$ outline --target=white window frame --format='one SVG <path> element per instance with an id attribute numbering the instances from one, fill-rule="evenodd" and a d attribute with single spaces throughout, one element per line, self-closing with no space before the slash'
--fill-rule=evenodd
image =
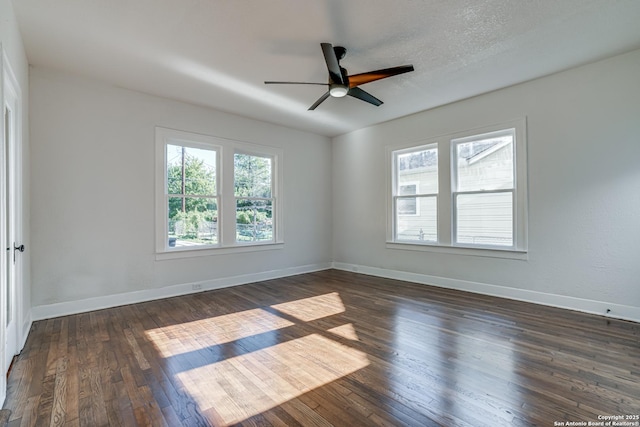
<path id="1" fill-rule="evenodd" d="M 515 220 L 517 217 L 517 204 L 515 199 L 516 189 L 516 181 L 515 177 L 517 168 L 515 159 L 516 129 L 512 127 L 507 129 L 451 139 L 450 141 L 451 159 L 451 177 L 452 219 L 451 234 L 452 246 L 468 247 L 492 249 L 497 248 L 508 250 L 516 249 L 516 233 Z M 497 138 L 503 136 L 511 136 L 513 142 L 512 146 L 514 158 L 512 175 L 514 179 L 514 184 L 512 188 L 506 189 L 487 190 L 485 189 L 468 191 L 470 190 L 460 191 L 458 188 L 458 169 L 459 163 L 456 152 L 458 145 L 470 142 L 492 138 Z M 486 245 L 474 243 L 461 243 L 457 241 L 458 209 L 458 195 L 469 195 L 496 194 L 498 193 L 510 193 L 512 201 L 512 217 L 513 221 L 511 237 L 512 239 L 512 245 L 508 246 L 504 245 Z M 497 150 L 489 149 L 487 153 L 482 153 L 478 155 L 484 157 Z M 479 161 L 476 158 L 474 162 Z"/>
<path id="2" fill-rule="evenodd" d="M 277 210 L 275 192 L 275 182 L 276 170 L 275 166 L 277 160 L 275 155 L 267 153 L 259 153 L 255 151 L 249 151 L 245 149 L 235 149 L 233 155 L 239 154 L 272 159 L 271 160 L 271 176 L 272 180 L 271 185 L 271 198 L 253 197 L 239 197 L 235 195 L 235 184 L 233 187 L 234 192 L 233 197 L 234 213 L 236 208 L 238 200 L 272 200 L 272 217 L 276 220 L 280 216 Z M 249 246 L 259 244 L 263 244 L 274 243 L 276 239 L 276 221 L 273 222 L 273 239 L 270 241 L 237 241 L 237 234 L 234 234 L 235 244 L 239 246 Z M 234 185 L 235 183 L 235 169 L 234 171 Z"/>
<path id="3" fill-rule="evenodd" d="M 408 217 L 411 216 L 419 216 L 420 212 L 420 198 L 435 198 L 437 206 L 440 204 L 439 193 L 419 193 L 419 181 L 406 181 L 408 185 L 416 184 L 416 194 L 404 196 L 398 194 L 399 187 L 397 165 L 399 156 L 409 153 L 433 149 L 440 149 L 435 140 L 417 145 L 403 148 L 391 151 L 392 173 L 392 184 L 391 195 L 392 217 L 391 233 L 390 240 L 397 242 L 405 242 L 409 244 L 415 241 L 411 240 L 396 239 L 397 234 L 396 213 L 399 199 L 410 197 L 416 198 L 416 214 L 398 214 L 398 216 Z M 417 244 L 432 244 L 435 242 L 427 241 Z M 440 166 L 438 163 L 438 171 Z M 436 220 L 439 222 L 439 218 Z M 439 228 L 436 230 L 439 232 Z"/>
<path id="4" fill-rule="evenodd" d="M 494 125 L 448 134 L 422 141 L 387 147 L 388 184 L 387 199 L 387 248 L 392 249 L 421 251 L 504 258 L 526 260 L 528 248 L 527 166 L 526 129 L 526 117 Z M 513 129 L 514 141 L 513 149 L 514 169 L 514 180 L 513 193 L 513 246 L 467 244 L 455 242 L 456 231 L 455 202 L 456 188 L 455 181 L 457 174 L 454 154 L 455 144 L 465 140 L 481 139 L 483 135 L 509 131 Z M 431 144 L 437 144 L 438 148 L 438 238 L 437 242 L 405 241 L 395 239 L 395 224 L 396 154 L 412 151 Z"/>
<path id="5" fill-rule="evenodd" d="M 165 217 L 166 215 L 166 207 L 170 198 L 195 198 L 215 200 L 219 212 L 220 210 L 220 189 L 219 185 L 220 179 L 220 159 L 221 147 L 217 145 L 209 144 L 200 141 L 196 141 L 172 139 L 163 145 L 164 165 L 163 171 L 164 189 L 163 194 L 165 205 Z M 167 145 L 212 151 L 216 153 L 215 177 L 216 187 L 216 193 L 208 195 L 169 194 L 168 189 L 168 177 L 166 176 L 167 166 Z M 166 251 L 179 251 L 184 250 L 187 248 L 173 247 L 168 246 L 168 221 L 165 221 L 164 228 L 166 244 Z M 211 248 L 219 247 L 219 243 L 215 244 L 209 244 L 191 247 L 194 249 Z M 218 234 L 218 243 L 220 238 Z"/>
<path id="6" fill-rule="evenodd" d="M 283 247 L 284 241 L 282 214 L 282 162 L 283 154 L 280 148 L 266 146 L 185 131 L 155 127 L 156 158 L 155 179 L 156 183 L 155 200 L 155 230 L 156 240 L 155 247 L 157 260 L 216 255 L 230 253 L 278 249 Z M 166 167 L 166 145 L 175 145 L 207 149 L 216 151 L 216 186 L 218 209 L 218 244 L 190 247 L 169 247 L 167 207 L 168 203 Z M 243 242 L 236 242 L 236 208 L 234 186 L 234 153 L 247 154 L 272 158 L 273 239 L 269 241 Z"/>

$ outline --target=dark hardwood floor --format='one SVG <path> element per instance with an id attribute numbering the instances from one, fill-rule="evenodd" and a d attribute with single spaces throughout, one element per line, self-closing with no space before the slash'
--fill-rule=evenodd
<path id="1" fill-rule="evenodd" d="M 326 271 L 36 322 L 10 375 L 6 408 L 12 410 L 9 426 L 77 425 L 84 426 L 218 426 L 234 424 L 252 426 L 558 426 L 563 422 L 598 422 L 602 416 L 627 416 L 632 424 L 640 412 L 640 324 L 495 298 L 338 271 Z"/>

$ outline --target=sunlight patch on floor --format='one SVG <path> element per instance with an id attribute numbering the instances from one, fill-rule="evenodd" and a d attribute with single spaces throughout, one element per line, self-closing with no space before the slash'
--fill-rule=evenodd
<path id="1" fill-rule="evenodd" d="M 236 423 L 289 401 L 309 391 L 322 386 L 367 366 L 369 362 L 366 354 L 317 334 L 312 334 L 307 336 L 279 344 L 257 351 L 180 373 L 176 377 L 183 385 L 186 391 L 195 401 L 203 412 L 210 414 L 213 419 L 221 420 L 226 424 Z"/>
<path id="2" fill-rule="evenodd" d="M 165 358 L 222 344 L 292 326 L 294 323 L 261 309 L 253 309 L 244 311 L 178 324 L 147 330 L 145 333 L 148 339 L 153 342 L 160 353 Z"/>
<path id="3" fill-rule="evenodd" d="M 352 323 L 348 323 L 334 328 L 328 329 L 328 332 L 332 333 L 347 339 L 355 341 L 359 340 L 357 333 Z"/>
<path id="4" fill-rule="evenodd" d="M 338 292 L 333 292 L 326 294 L 292 301 L 270 306 L 281 312 L 306 322 L 342 313 L 346 310 Z"/>

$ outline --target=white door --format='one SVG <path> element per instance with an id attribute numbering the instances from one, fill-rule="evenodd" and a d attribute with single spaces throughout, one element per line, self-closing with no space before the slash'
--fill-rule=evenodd
<path id="1" fill-rule="evenodd" d="M 18 293 L 21 278 L 20 273 L 21 253 L 25 247 L 18 241 L 19 209 L 18 199 L 19 191 L 16 156 L 19 145 L 19 94 L 17 84 L 9 67 L 5 57 L 3 57 L 3 119 L 2 157 L 0 182 L 2 180 L 0 226 L 2 230 L 2 242 L 6 249 L 5 258 L 2 263 L 3 268 L 2 281 L 3 306 L 1 311 L 4 330 L 3 372 L 6 374 L 15 355 L 19 352 L 17 319 Z"/>

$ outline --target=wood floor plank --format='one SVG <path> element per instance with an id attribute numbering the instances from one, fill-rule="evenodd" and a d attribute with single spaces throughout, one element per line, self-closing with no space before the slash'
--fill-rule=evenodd
<path id="1" fill-rule="evenodd" d="M 571 311 L 334 270 L 308 274 L 35 322 L 9 377 L 5 408 L 12 410 L 9 426 L 267 426 L 550 426 L 557 422 L 594 422 L 600 414 L 633 415 L 640 412 L 640 325 Z"/>
<path id="2" fill-rule="evenodd" d="M 38 416 L 36 423 L 37 426 L 51 425 L 50 424 L 53 401 L 53 394 L 55 382 L 55 375 L 48 375 L 42 379 L 42 391 L 39 397 Z"/>
<path id="3" fill-rule="evenodd" d="M 27 405 L 27 401 L 29 397 L 30 385 L 31 378 L 33 378 L 34 358 L 28 358 L 16 361 L 13 370 L 15 373 L 14 375 L 20 380 L 8 384 L 7 391 L 7 400 L 15 401 L 15 407 L 22 407 Z M 9 418 L 10 421 L 20 418 L 22 414 L 18 413 L 12 412 Z"/>
<path id="4" fill-rule="evenodd" d="M 28 399 L 24 407 L 20 412 L 21 418 L 19 418 L 20 422 L 20 427 L 31 427 L 35 426 L 38 418 L 40 398 L 40 396 L 35 396 Z"/>
<path id="5" fill-rule="evenodd" d="M 69 361 L 67 356 L 62 356 L 58 360 L 55 376 L 55 381 L 53 393 L 53 401 L 50 425 L 55 426 L 62 426 L 66 424 L 67 416 L 67 411 L 66 407 L 67 401 L 67 370 Z M 66 337 L 64 337 L 64 338 L 66 342 Z"/>

